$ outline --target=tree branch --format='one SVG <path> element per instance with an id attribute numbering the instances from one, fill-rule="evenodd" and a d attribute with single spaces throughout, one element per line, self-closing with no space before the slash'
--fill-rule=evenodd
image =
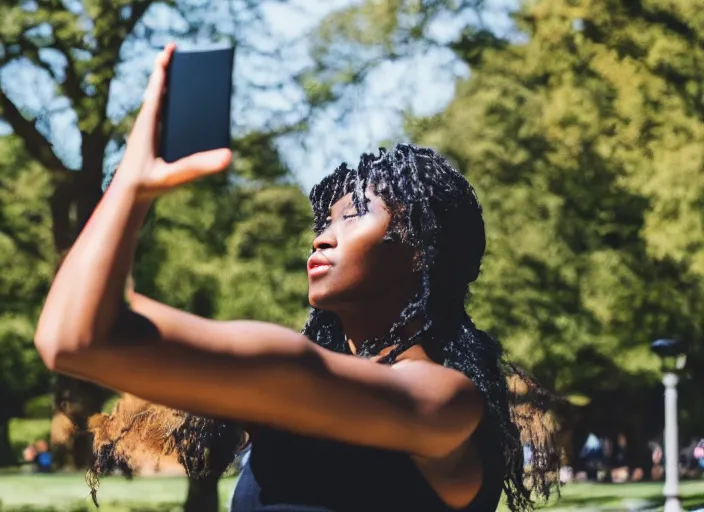
<path id="1" fill-rule="evenodd" d="M 58 38 L 54 38 L 53 48 L 58 51 L 63 55 L 67 62 L 65 70 L 65 80 L 63 84 L 63 89 L 64 93 L 73 105 L 77 105 L 84 93 L 81 84 L 76 67 L 76 63 L 72 56 L 69 48 Z"/>
<path id="2" fill-rule="evenodd" d="M 24 34 L 21 34 L 18 39 L 17 42 L 24 56 L 30 59 L 35 65 L 48 72 L 50 76 L 56 80 L 57 78 L 53 69 L 45 62 L 40 59 L 39 52 L 40 48 Z"/>
<path id="3" fill-rule="evenodd" d="M 133 31 L 136 25 L 153 2 L 153 0 L 140 0 L 132 3 L 131 8 L 132 10 L 130 16 L 123 22 L 118 24 L 113 31 L 110 32 L 108 36 L 104 41 L 104 46 L 101 50 L 105 52 L 107 58 L 103 60 L 102 68 L 113 70 L 113 74 L 119 59 L 120 50 L 124 41 Z M 113 10 L 113 15 L 120 11 L 115 11 L 114 7 L 111 6 L 108 8 Z"/>
<path id="4" fill-rule="evenodd" d="M 100 59 L 92 70 L 93 73 L 103 73 L 106 78 L 104 85 L 101 89 L 104 93 L 100 99 L 99 107 L 101 114 L 106 114 L 111 83 L 115 76 L 116 69 L 120 56 L 120 51 L 125 40 L 133 31 L 136 26 L 154 0 L 140 0 L 132 3 L 130 16 L 124 21 L 119 23 L 102 40 L 97 33 L 96 38 L 101 46 L 97 53 L 101 55 Z M 104 120 L 100 123 L 88 134 L 83 134 L 83 144 L 89 139 L 94 139 L 94 135 L 100 133 L 100 144 L 104 147 L 107 143 L 114 128 L 108 118 L 104 115 Z M 107 9 L 114 9 L 105 13 L 106 16 L 120 13 L 107 2 Z"/>
<path id="5" fill-rule="evenodd" d="M 79 103 L 83 94 L 81 83 L 75 61 L 71 53 L 71 44 L 55 36 L 56 26 L 52 27 L 54 34 L 52 44 L 47 46 L 57 51 L 66 59 L 65 80 L 63 84 L 64 93 L 75 106 Z M 39 0 L 39 5 L 53 13 L 61 12 L 62 15 L 71 14 L 59 0 Z M 75 45 L 85 49 L 80 41 L 73 41 Z"/>
<path id="6" fill-rule="evenodd" d="M 52 172 L 67 172 L 68 170 L 63 163 L 56 155 L 47 139 L 38 131 L 33 121 L 28 120 L 22 115 L 20 111 L 10 100 L 2 89 L 0 89 L 0 115 L 9 123 L 16 135 L 20 137 L 29 153 L 36 158 L 43 165 Z"/>

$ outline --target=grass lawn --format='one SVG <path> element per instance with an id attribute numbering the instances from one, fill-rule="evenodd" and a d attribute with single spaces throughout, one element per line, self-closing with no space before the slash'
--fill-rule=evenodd
<path id="1" fill-rule="evenodd" d="M 178 511 L 186 496 L 187 482 L 185 478 L 169 477 L 148 477 L 129 480 L 119 477 L 102 478 L 97 495 L 100 507 L 96 509 L 92 503 L 89 488 L 84 479 L 84 474 L 66 474 L 38 475 L 0 474 L 0 511 L 45 512 L 127 512 Z M 235 478 L 221 479 L 219 488 L 222 507 L 227 507 L 235 482 Z"/>
<path id="2" fill-rule="evenodd" d="M 0 511 L 45 512 L 87 512 L 95 510 L 91 502 L 88 489 L 81 474 L 35 475 L 0 474 Z M 101 512 L 175 512 L 181 510 L 180 504 L 185 497 L 187 482 L 183 478 L 160 477 L 138 478 L 131 481 L 117 477 L 103 479 L 98 494 Z M 642 504 L 639 508 L 630 506 L 644 500 L 650 502 L 647 510 L 661 510 L 661 484 L 642 483 L 614 485 L 602 484 L 572 484 L 564 488 L 562 499 L 547 508 L 554 511 L 623 510 L 637 510 L 646 509 Z M 684 482 L 681 486 L 681 494 L 686 511 L 704 508 L 704 480 L 696 482 Z M 220 482 L 220 495 L 223 508 L 227 505 L 235 480 L 225 479 Z"/>
<path id="3" fill-rule="evenodd" d="M 602 484 L 581 483 L 564 486 L 561 499 L 544 508 L 554 511 L 623 511 L 636 510 L 661 511 L 664 500 L 662 496 L 663 483 Z M 680 496 L 684 510 L 691 511 L 704 508 L 704 480 L 680 482 Z"/>

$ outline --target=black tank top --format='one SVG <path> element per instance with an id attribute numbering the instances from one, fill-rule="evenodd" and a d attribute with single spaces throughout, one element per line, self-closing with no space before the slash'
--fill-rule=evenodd
<path id="1" fill-rule="evenodd" d="M 346 444 L 327 440 L 305 437 L 266 428 L 257 428 L 250 431 L 252 444 L 250 456 L 240 476 L 231 505 L 232 512 L 457 512 L 442 501 L 407 454 Z M 477 497 L 461 512 L 494 512 L 498 506 L 504 478 L 504 465 L 496 429 L 489 429 L 483 421 L 473 438 L 483 462 L 483 482 Z"/>

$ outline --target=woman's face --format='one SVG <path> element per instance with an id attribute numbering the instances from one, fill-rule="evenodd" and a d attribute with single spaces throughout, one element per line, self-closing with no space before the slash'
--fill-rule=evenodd
<path id="1" fill-rule="evenodd" d="M 332 206 L 325 229 L 313 241 L 314 254 L 308 259 L 309 303 L 316 308 L 336 312 L 348 308 L 409 294 L 409 286 L 416 286 L 413 269 L 413 250 L 410 246 L 397 242 L 384 241 L 391 219 L 391 214 L 382 199 L 369 190 L 365 193 L 369 200 L 367 213 L 358 212 L 353 203 L 351 194 L 344 196 Z"/>

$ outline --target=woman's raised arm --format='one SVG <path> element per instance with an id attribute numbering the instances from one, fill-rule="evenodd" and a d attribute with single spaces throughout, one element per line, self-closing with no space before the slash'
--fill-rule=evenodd
<path id="1" fill-rule="evenodd" d="M 465 441 L 481 419 L 483 402 L 469 380 L 459 372 L 429 362 L 411 361 L 392 367 L 322 349 L 294 331 L 272 324 L 245 321 L 222 322 L 201 318 L 136 295 L 130 309 L 121 307 L 125 282 L 133 257 L 139 228 L 154 197 L 175 186 L 223 169 L 231 157 L 227 149 L 202 153 L 168 164 L 155 156 L 155 135 L 166 66 L 173 46 L 160 55 L 123 160 L 111 186 L 59 270 L 43 309 L 34 341 L 47 367 L 158 403 L 199 414 L 269 425 L 303 434 L 407 452 L 428 457 L 445 455 Z"/>
<path id="2" fill-rule="evenodd" d="M 131 133 L 125 155 L 111 185 L 61 266 L 54 280 L 40 317 L 35 337 L 37 347 L 48 366 L 52 367 L 57 351 L 69 351 L 106 340 L 115 325 L 122 301 L 125 283 L 134 255 L 139 230 L 154 198 L 159 194 L 180 184 L 224 169 L 230 160 L 230 150 L 218 150 L 194 155 L 169 165 L 156 156 L 158 116 L 165 78 L 166 67 L 174 48 L 171 44 L 158 58 L 146 92 L 144 102 Z"/>

